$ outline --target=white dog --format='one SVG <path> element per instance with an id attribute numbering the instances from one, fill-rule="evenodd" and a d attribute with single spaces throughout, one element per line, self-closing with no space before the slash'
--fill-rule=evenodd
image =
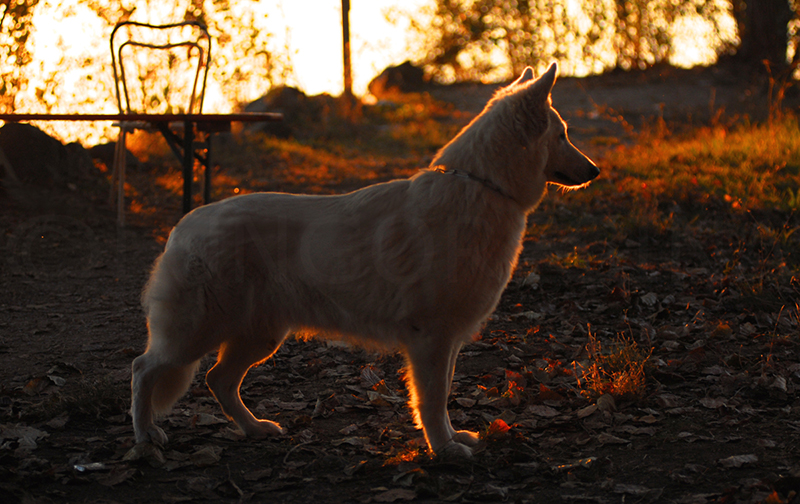
<path id="1" fill-rule="evenodd" d="M 172 231 L 164 252 L 157 261 L 142 297 L 150 334 L 146 352 L 133 361 L 132 412 L 136 442 L 166 443 L 166 434 L 154 424 L 154 415 L 167 412 L 187 389 L 203 356 L 218 349 L 218 360 L 205 379 L 224 412 L 249 436 L 260 437 L 284 433 L 278 423 L 255 418 L 242 401 L 238 390 L 248 369 L 268 359 L 291 331 L 329 338 L 340 338 L 379 349 L 400 350 L 407 358 L 410 407 L 433 452 L 470 457 L 477 434 L 452 428 L 446 404 L 458 351 L 476 334 L 495 307 L 516 265 L 528 215 L 538 205 L 548 182 L 573 187 L 584 185 L 600 173 L 596 166 L 567 140 L 565 124 L 551 105 L 550 93 L 558 71 L 555 64 L 537 81 L 528 67 L 517 81 L 498 91 L 482 112 L 436 155 L 430 166 L 409 179 L 377 184 L 345 195 L 313 196 L 267 193 L 244 195 L 201 207 L 185 216 Z"/>

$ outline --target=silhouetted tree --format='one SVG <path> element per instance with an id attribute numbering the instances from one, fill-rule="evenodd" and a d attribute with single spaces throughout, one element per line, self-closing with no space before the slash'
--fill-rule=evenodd
<path id="1" fill-rule="evenodd" d="M 791 37 L 787 28 L 792 20 L 799 17 L 797 10 L 800 6 L 797 1 L 793 7 L 788 0 L 731 0 L 733 14 L 736 21 L 740 40 L 736 53 L 737 58 L 752 64 L 761 65 L 763 61 L 768 61 L 773 67 L 782 67 L 786 65 L 787 48 L 791 43 L 794 48 L 794 60 L 800 57 L 797 50 L 798 38 L 797 34 Z"/>

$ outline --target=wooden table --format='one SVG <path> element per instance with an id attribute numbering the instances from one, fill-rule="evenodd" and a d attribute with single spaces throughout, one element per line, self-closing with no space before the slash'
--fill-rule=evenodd
<path id="1" fill-rule="evenodd" d="M 119 187 L 117 196 L 118 210 L 118 225 L 124 225 L 124 171 L 127 152 L 124 140 L 124 131 L 136 129 L 156 129 L 161 133 L 182 164 L 183 186 L 183 213 L 191 211 L 193 170 L 195 158 L 205 167 L 205 181 L 203 189 L 203 201 L 207 204 L 210 200 L 210 181 L 211 177 L 210 142 L 204 147 L 205 153 L 195 150 L 195 131 L 209 136 L 215 133 L 230 131 L 232 122 L 275 122 L 283 120 L 283 115 L 278 113 L 189 114 L 37 114 L 14 113 L 12 114 L 0 114 L 0 120 L 9 122 L 48 121 L 115 121 L 123 133 L 120 136 L 123 141 L 118 141 L 115 156 L 115 171 L 120 170 L 118 174 Z M 183 137 L 175 132 L 179 129 L 183 129 Z"/>

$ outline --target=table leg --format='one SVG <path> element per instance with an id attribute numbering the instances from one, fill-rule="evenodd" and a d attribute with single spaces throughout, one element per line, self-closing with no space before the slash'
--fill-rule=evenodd
<path id="1" fill-rule="evenodd" d="M 114 164 L 112 175 L 112 185 L 114 181 L 113 173 L 116 173 L 117 191 L 117 225 L 124 228 L 125 220 L 125 211 L 124 206 L 125 194 L 124 189 L 126 174 L 127 148 L 126 147 L 126 135 L 127 131 L 124 125 L 120 127 L 120 131 L 115 149 Z"/>
<path id="2" fill-rule="evenodd" d="M 211 202 L 210 196 L 211 186 L 212 170 L 211 153 L 212 133 L 206 132 L 205 137 L 206 152 L 205 159 L 204 185 L 203 200 L 204 204 L 207 204 Z"/>
<path id="3" fill-rule="evenodd" d="M 194 154 L 194 133 L 193 128 L 194 126 L 192 121 L 186 120 L 184 124 L 183 153 L 183 213 L 185 214 L 191 211 L 192 203 L 192 188 L 193 176 Z"/>

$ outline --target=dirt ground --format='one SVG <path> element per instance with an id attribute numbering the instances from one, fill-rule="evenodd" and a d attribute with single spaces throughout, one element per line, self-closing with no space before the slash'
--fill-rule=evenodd
<path id="1" fill-rule="evenodd" d="M 796 260 L 797 251 L 759 239 L 752 221 L 780 227 L 788 216 L 769 211 L 744 216 L 716 206 L 685 207 L 676 217 L 684 231 L 665 235 L 644 227 L 633 233 L 583 231 L 626 209 L 624 200 L 572 204 L 570 194 L 552 194 L 532 218 L 517 272 L 478 340 L 460 352 L 449 409 L 455 427 L 483 432 L 484 439 L 473 461 L 456 463 L 431 458 L 407 411 L 399 355 L 382 355 L 319 341 L 288 341 L 268 363 L 250 371 L 241 390 L 244 400 L 260 416 L 277 420 L 289 431 L 285 437 L 246 441 L 226 419 L 201 379 L 213 360 L 207 357 L 189 392 L 161 423 L 171 440 L 164 448 L 134 446 L 129 407 L 130 362 L 145 349 L 146 329 L 138 298 L 150 266 L 162 248 L 164 234 L 178 219 L 178 197 L 158 191 L 147 171 L 132 173 L 130 184 L 156 210 L 130 215 L 127 228 L 117 229 L 102 186 L 44 191 L 47 203 L 32 209 L 0 199 L 0 493 L 2 502 L 46 503 L 55 502 L 539 502 L 799 503 L 800 495 L 800 284 L 796 278 L 770 281 L 770 269 L 764 270 L 765 286 L 761 296 L 747 296 L 730 281 L 733 261 L 747 272 L 760 271 L 764 257 Z M 764 103 L 763 89 L 733 88 L 729 78 L 708 72 L 674 71 L 673 76 L 653 74 L 647 79 L 564 80 L 557 85 L 554 100 L 572 126 L 575 143 L 602 157 L 603 137 L 624 138 L 625 130 L 650 115 L 676 121 L 704 121 L 722 107 L 735 114 Z M 587 351 L 590 335 L 608 347 L 619 334 L 652 351 L 645 394 L 636 398 L 593 398 L 577 381 L 591 361 Z M 317 190 L 334 192 L 409 173 L 409 160 L 379 165 L 370 181 L 332 179 Z M 471 111 L 492 89 L 474 86 L 449 95 L 460 108 Z M 602 166 L 601 184 L 614 184 L 613 168 Z"/>

